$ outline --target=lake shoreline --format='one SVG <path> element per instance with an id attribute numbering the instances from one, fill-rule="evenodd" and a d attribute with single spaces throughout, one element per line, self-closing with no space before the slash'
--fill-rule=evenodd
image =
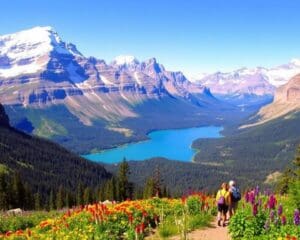
<path id="1" fill-rule="evenodd" d="M 224 136 L 220 133 L 224 130 L 224 126 L 206 125 L 202 124 L 199 126 L 184 128 L 160 129 L 152 129 L 147 132 L 147 139 L 139 141 L 125 143 L 108 149 L 104 149 L 100 151 L 82 155 L 81 156 L 86 159 L 95 162 L 109 164 L 115 164 L 121 162 L 121 160 L 110 160 L 108 161 L 100 159 L 101 157 L 106 155 L 111 157 L 106 157 L 111 159 L 113 153 L 117 154 L 124 154 L 122 158 L 125 158 L 129 160 L 142 161 L 148 158 L 158 157 L 162 157 L 172 159 L 176 159 L 183 162 L 194 162 L 193 159 L 196 154 L 197 154 L 198 150 L 192 147 L 194 141 L 200 138 L 218 138 Z M 171 150 L 169 143 L 178 144 L 182 139 L 180 138 L 176 140 L 181 133 L 184 141 L 182 146 L 180 145 L 176 147 L 181 148 L 181 156 L 177 158 L 174 156 L 174 152 L 170 153 Z M 170 135 L 173 137 L 164 142 L 161 142 L 161 137 L 164 139 Z M 132 148 L 135 148 L 134 157 L 126 156 L 127 155 L 133 154 Z M 193 154 L 188 161 L 185 156 L 191 154 L 191 150 Z M 151 152 L 148 148 L 153 148 L 156 143 L 157 147 Z M 139 155 L 146 156 L 139 159 L 135 157 Z M 165 149 L 161 149 L 161 145 L 165 145 Z M 158 152 L 157 155 L 153 155 L 153 152 Z M 141 151 L 140 148 L 144 148 L 145 151 Z M 168 156 L 171 153 L 172 157 Z M 178 154 L 180 155 L 180 151 Z M 160 135 L 162 136 L 155 136 Z"/>

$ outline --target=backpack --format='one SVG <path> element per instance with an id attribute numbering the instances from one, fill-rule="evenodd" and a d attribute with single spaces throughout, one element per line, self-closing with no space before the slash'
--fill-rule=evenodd
<path id="1" fill-rule="evenodd" d="M 232 198 L 233 202 L 237 202 L 241 200 L 241 195 L 239 189 L 234 187 L 232 190 Z"/>
<path id="2" fill-rule="evenodd" d="M 219 198 L 217 202 L 218 205 L 224 205 L 225 203 L 225 198 L 223 195 L 222 197 L 222 193 L 220 193 L 221 195 Z"/>

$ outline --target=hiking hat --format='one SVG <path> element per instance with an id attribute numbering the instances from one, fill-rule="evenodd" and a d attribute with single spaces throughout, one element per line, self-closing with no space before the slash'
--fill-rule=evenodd
<path id="1" fill-rule="evenodd" d="M 229 186 L 234 186 L 235 185 L 235 181 L 234 180 L 230 180 L 229 182 Z"/>

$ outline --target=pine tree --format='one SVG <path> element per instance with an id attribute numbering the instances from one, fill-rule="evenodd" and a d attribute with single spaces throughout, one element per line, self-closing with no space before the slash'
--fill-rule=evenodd
<path id="1" fill-rule="evenodd" d="M 154 183 L 154 193 L 156 197 L 161 197 L 162 192 L 161 188 L 162 184 L 162 181 L 160 171 L 158 166 L 156 166 L 154 173 L 153 179 Z"/>
<path id="2" fill-rule="evenodd" d="M 64 196 L 64 191 L 62 186 L 60 186 L 58 191 L 56 195 L 56 207 L 58 210 L 63 208 L 64 204 L 64 200 L 63 202 Z"/>
<path id="3" fill-rule="evenodd" d="M 290 180 L 289 191 L 291 198 L 297 209 L 300 209 L 300 146 L 299 146 L 296 157 L 295 158 L 293 162 L 294 165 L 293 170 L 293 174 L 294 176 L 292 180 Z"/>
<path id="4" fill-rule="evenodd" d="M 130 171 L 129 166 L 125 158 L 122 161 L 119 166 L 118 179 L 118 189 L 120 200 L 123 201 L 130 197 L 130 188 L 129 177 Z"/>
<path id="5" fill-rule="evenodd" d="M 41 210 L 41 203 L 40 194 L 38 191 L 35 195 L 34 193 L 34 209 L 37 210 Z"/>
<path id="6" fill-rule="evenodd" d="M 117 187 L 116 186 L 117 182 L 114 176 L 110 181 L 111 181 L 112 195 L 112 200 L 116 200 L 117 198 Z"/>
<path id="7" fill-rule="evenodd" d="M 65 206 L 68 208 L 70 208 L 71 204 L 71 197 L 68 191 L 67 193 L 66 191 L 65 195 L 65 199 L 64 203 L 65 201 Z"/>
<path id="8" fill-rule="evenodd" d="M 49 197 L 49 208 L 50 210 L 54 210 L 55 209 L 55 205 L 54 198 L 55 200 L 54 191 L 51 189 Z"/>
<path id="9" fill-rule="evenodd" d="M 12 180 L 11 189 L 11 198 L 10 200 L 13 208 L 24 208 L 24 203 L 25 193 L 23 184 L 21 180 L 20 175 L 18 172 L 14 172 Z"/>
<path id="10" fill-rule="evenodd" d="M 149 178 L 148 178 L 146 182 L 144 187 L 143 198 L 145 199 L 153 197 L 155 193 L 154 188 L 155 190 L 154 185 L 154 181 L 152 177 L 151 177 Z"/>
<path id="11" fill-rule="evenodd" d="M 0 210 L 4 210 L 8 209 L 8 198 L 7 189 L 8 191 L 7 187 L 6 174 L 2 172 L 0 172 Z"/>
<path id="12" fill-rule="evenodd" d="M 166 186 L 164 186 L 162 192 L 162 197 L 170 197 L 168 195 L 168 191 Z"/>
<path id="13" fill-rule="evenodd" d="M 25 195 L 24 200 L 24 209 L 33 209 L 34 207 L 33 202 L 34 204 L 34 199 L 31 188 L 30 187 L 28 183 L 25 183 L 24 186 L 24 191 Z"/>
<path id="14" fill-rule="evenodd" d="M 80 182 L 77 187 L 76 198 L 76 203 L 79 207 L 79 205 L 83 205 L 83 193 L 84 189 L 83 191 L 83 186 L 81 182 Z"/>
<path id="15" fill-rule="evenodd" d="M 295 177 L 297 180 L 300 180 L 300 145 L 298 148 L 297 154 L 293 162 L 294 167 L 294 171 Z"/>
<path id="16" fill-rule="evenodd" d="M 93 201 L 92 196 L 91 190 L 88 186 L 87 189 L 86 187 L 84 191 L 83 198 L 84 204 L 88 204 L 92 203 L 92 199 Z"/>

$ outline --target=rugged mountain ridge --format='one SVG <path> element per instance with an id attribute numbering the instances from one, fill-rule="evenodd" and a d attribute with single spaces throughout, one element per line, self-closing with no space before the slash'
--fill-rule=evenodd
<path id="1" fill-rule="evenodd" d="M 99 118 L 111 121 L 123 119 L 127 117 L 135 117 L 139 115 L 130 107 L 150 99 L 160 99 L 166 97 L 179 98 L 197 105 L 204 105 L 215 100 L 207 89 L 201 85 L 190 82 L 181 72 L 174 72 L 168 71 L 154 58 L 141 62 L 128 56 L 126 65 L 118 58 L 109 65 L 103 60 L 92 57 L 87 58 L 79 52 L 74 44 L 64 42 L 51 27 L 37 27 L 25 31 L 0 37 L 0 101 L 6 105 L 18 105 L 40 107 L 59 104 L 63 104 L 86 125 L 92 125 L 92 120 Z"/>
<path id="2" fill-rule="evenodd" d="M 0 36 L 0 100 L 3 104 L 13 126 L 28 133 L 51 139 L 76 152 L 81 154 L 113 147 L 122 144 L 135 141 L 145 140 L 149 131 L 160 129 L 191 127 L 210 124 L 221 125 L 225 120 L 224 116 L 233 109 L 240 112 L 240 109 L 216 99 L 205 86 L 188 81 L 182 72 L 167 71 L 154 57 L 145 61 L 141 61 L 131 56 L 120 56 L 110 63 L 94 57 L 86 57 L 78 50 L 74 44 L 64 42 L 52 27 L 38 27 L 12 34 Z"/>
<path id="3" fill-rule="evenodd" d="M 199 82 L 205 86 L 211 89 L 213 94 L 230 95 L 239 95 L 252 94 L 260 96 L 267 95 L 273 95 L 277 87 L 279 87 L 288 82 L 289 79 L 296 75 L 300 73 L 300 60 L 296 59 L 292 59 L 289 63 L 285 64 L 275 67 L 271 68 L 257 67 L 252 69 L 248 68 L 243 68 L 230 72 L 225 73 L 223 72 L 217 72 L 213 74 L 207 74 L 200 78 Z"/>

